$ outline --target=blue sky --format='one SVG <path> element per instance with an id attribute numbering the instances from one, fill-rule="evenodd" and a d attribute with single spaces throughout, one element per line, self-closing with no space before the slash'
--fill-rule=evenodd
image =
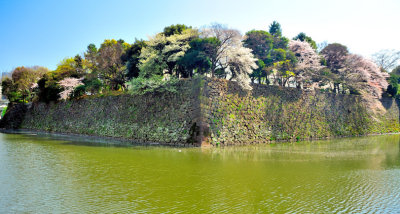
<path id="1" fill-rule="evenodd" d="M 243 33 L 252 29 L 262 29 L 267 30 L 270 23 L 275 20 L 281 23 L 284 35 L 291 38 L 303 31 L 318 43 L 324 41 L 341 43 L 349 47 L 351 52 L 368 56 L 382 49 L 395 49 L 400 50 L 400 0 L 303 0 L 299 1 L 291 0 L 248 0 L 244 1 L 222 0 L 203 0 L 199 1 L 179 0 L 158 1 L 154 0 L 115 0 L 111 1 L 79 0 L 60 1 L 54 0 L 0 0 L 0 72 L 7 72 L 18 66 L 28 66 L 39 65 L 54 69 L 63 58 L 82 54 L 88 44 L 93 43 L 99 45 L 104 39 L 121 38 L 130 43 L 136 38 L 146 39 L 148 35 L 152 35 L 161 31 L 165 26 L 180 23 L 196 27 L 200 27 L 214 22 L 218 22 L 239 30 Z"/>

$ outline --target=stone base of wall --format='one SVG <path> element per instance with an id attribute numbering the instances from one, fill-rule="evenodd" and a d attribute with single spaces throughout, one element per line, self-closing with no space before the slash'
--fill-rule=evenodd
<path id="1" fill-rule="evenodd" d="M 296 140 L 396 132 L 400 132 L 399 117 L 399 105 L 397 101 L 388 97 L 379 100 L 386 109 L 378 114 L 368 110 L 360 96 L 344 95 L 302 91 L 294 88 L 284 88 L 276 86 L 254 85 L 252 91 L 243 90 L 236 82 L 217 79 L 201 78 L 196 78 L 191 80 L 184 80 L 180 82 L 178 93 L 157 93 L 140 96 L 124 95 L 92 98 L 48 104 L 42 103 L 36 103 L 29 105 L 20 104 L 12 106 L 0 123 L 1 128 L 15 129 L 19 128 L 42 131 L 79 134 L 126 139 L 141 143 L 147 143 L 154 142 L 171 145 L 191 145 L 196 146 L 265 143 L 281 140 Z"/>

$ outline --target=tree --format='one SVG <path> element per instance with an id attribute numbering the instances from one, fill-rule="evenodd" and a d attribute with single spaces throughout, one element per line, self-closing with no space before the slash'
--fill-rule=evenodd
<path id="1" fill-rule="evenodd" d="M 18 92 L 18 90 L 17 85 L 13 83 L 12 79 L 6 76 L 6 77 L 2 79 L 2 84 L 1 82 L 2 90 L 2 94 L 5 95 L 10 102 L 17 102 L 22 101 L 22 96 L 20 92 Z"/>
<path id="2" fill-rule="evenodd" d="M 206 48 L 209 48 L 204 52 L 209 53 L 209 57 L 211 62 L 211 76 L 215 76 L 214 75 L 217 69 L 225 71 L 227 67 L 227 60 L 223 58 L 226 54 L 229 48 L 233 46 L 242 46 L 241 41 L 242 37 L 238 30 L 232 29 L 227 28 L 227 27 L 217 23 L 212 24 L 212 25 L 201 30 L 201 34 L 203 38 L 216 38 L 219 42 L 216 46 L 212 45 Z"/>
<path id="3" fill-rule="evenodd" d="M 311 47 L 315 50 L 317 50 L 317 45 L 315 41 L 310 37 L 305 34 L 305 33 L 302 32 L 297 35 L 297 36 L 292 39 L 295 40 L 300 40 L 300 41 L 309 43 Z"/>
<path id="4" fill-rule="evenodd" d="M 274 21 L 273 22 L 269 28 L 269 32 L 273 37 L 273 41 L 274 39 L 273 45 L 274 49 L 282 49 L 286 50 L 288 45 L 289 39 L 286 39 L 288 38 L 282 36 L 282 31 L 281 26 L 278 22 Z"/>
<path id="5" fill-rule="evenodd" d="M 374 62 L 359 55 L 353 54 L 349 54 L 346 59 L 344 68 L 342 74 L 346 80 L 346 84 L 349 88 L 351 93 L 354 91 L 363 95 L 368 98 L 368 97 L 381 98 L 383 92 L 387 89 L 388 85 L 387 78 L 389 78 L 388 73 L 382 71 Z"/>
<path id="6" fill-rule="evenodd" d="M 7 78 L 2 81 L 3 92 L 11 102 L 19 102 L 32 101 L 33 95 L 33 87 L 36 82 L 45 74 L 50 71 L 46 68 L 38 66 L 29 67 L 25 67 L 21 66 L 23 67 L 18 67 L 12 71 L 11 79 Z"/>
<path id="7" fill-rule="evenodd" d="M 137 78 L 139 75 L 140 70 L 137 66 L 139 65 L 140 55 L 142 51 L 143 48 L 147 46 L 145 41 L 143 40 L 138 40 L 136 39 L 134 43 L 127 50 L 124 57 L 126 60 L 126 76 L 128 80 L 132 79 L 133 78 Z"/>
<path id="8" fill-rule="evenodd" d="M 231 46 L 225 53 L 228 60 L 227 63 L 228 64 L 227 69 L 231 75 L 230 79 L 236 79 L 243 89 L 251 90 L 252 89 L 249 83 L 249 76 L 253 70 L 258 68 L 257 64 L 255 63 L 257 60 L 251 52 L 252 50 L 248 48 L 241 46 Z"/>
<path id="9" fill-rule="evenodd" d="M 79 55 L 74 58 L 66 58 L 61 61 L 58 65 L 56 69 L 53 73 L 55 79 L 57 80 L 61 80 L 68 77 L 79 78 L 83 76 L 84 75 L 83 70 L 83 64 L 82 59 Z"/>
<path id="10" fill-rule="evenodd" d="M 374 54 L 373 55 L 373 59 L 374 61 L 378 66 L 386 71 L 389 71 L 398 65 L 400 61 L 400 51 L 392 50 L 382 50 Z"/>
<path id="11" fill-rule="evenodd" d="M 392 72 L 391 74 L 390 72 L 389 85 L 387 89 L 387 93 L 391 95 L 393 97 L 398 97 L 399 92 L 400 75 L 397 74 Z"/>
<path id="12" fill-rule="evenodd" d="M 141 53 L 138 66 L 140 70 L 142 77 L 150 77 L 154 75 L 163 75 L 165 70 L 169 74 L 174 74 L 179 77 L 180 73 L 180 70 L 178 62 L 184 56 L 186 52 L 190 47 L 190 42 L 194 39 L 198 38 L 198 31 L 193 29 L 186 29 L 180 34 L 174 34 L 167 37 L 162 33 L 157 34 L 154 36 L 149 38 L 149 42 L 146 42 L 146 46 L 141 51 Z"/>
<path id="13" fill-rule="evenodd" d="M 277 21 L 273 21 L 271 25 L 269 27 L 269 33 L 275 37 L 281 37 L 282 35 L 282 31 L 281 26 Z"/>
<path id="14" fill-rule="evenodd" d="M 252 49 L 254 56 L 258 59 L 257 64 L 258 68 L 253 71 L 250 75 L 250 77 L 253 83 L 256 78 L 258 81 L 258 83 L 262 83 L 262 79 L 265 78 L 265 82 L 269 84 L 268 78 L 271 68 L 271 64 L 265 64 L 269 61 L 271 51 L 273 50 L 274 39 L 272 35 L 266 31 L 258 30 L 253 30 L 246 33 L 245 37 L 243 42 L 245 47 Z"/>
<path id="15" fill-rule="evenodd" d="M 182 34 L 185 30 L 189 29 L 193 28 L 192 27 L 184 25 L 185 24 L 175 24 L 177 25 L 172 25 L 164 28 L 163 34 L 167 37 L 175 34 Z"/>
<path id="16" fill-rule="evenodd" d="M 179 63 L 182 67 L 184 67 L 187 72 L 187 76 L 193 76 L 193 70 L 200 74 L 204 74 L 208 73 L 211 69 L 211 59 L 215 58 L 216 53 L 217 55 L 218 48 L 220 45 L 220 41 L 214 37 L 208 38 L 199 38 L 195 39 L 190 42 L 190 48 L 180 60 Z"/>
<path id="17" fill-rule="evenodd" d="M 245 47 L 252 49 L 254 56 L 259 59 L 262 60 L 266 59 L 270 53 L 270 52 L 273 48 L 273 42 L 274 42 L 273 38 L 271 34 L 265 31 L 259 30 L 254 30 L 247 32 L 243 41 Z"/>
<path id="18" fill-rule="evenodd" d="M 328 46 L 328 42 L 327 41 L 323 41 L 323 42 L 317 44 L 317 53 L 320 53 L 324 48 Z"/>
<path id="19" fill-rule="evenodd" d="M 294 63 L 290 60 L 284 60 L 276 62 L 274 64 L 275 73 L 274 71 L 275 78 L 274 79 L 278 84 L 279 85 L 285 87 L 289 82 L 289 80 L 295 76 L 294 72 L 292 72 L 294 69 Z"/>
<path id="20" fill-rule="evenodd" d="M 326 65 L 330 70 L 333 74 L 335 74 L 339 77 L 334 83 L 334 92 L 340 93 L 339 92 L 340 88 L 340 84 L 344 81 L 342 77 L 345 75 L 340 74 L 343 70 L 345 66 L 345 63 L 349 54 L 347 47 L 341 44 L 337 43 L 334 43 L 327 46 L 320 52 L 326 61 Z"/>
<path id="21" fill-rule="evenodd" d="M 391 71 L 393 72 L 390 72 L 395 74 L 400 75 L 400 65 L 396 67 Z"/>
<path id="22" fill-rule="evenodd" d="M 98 72 L 100 77 L 110 89 L 116 90 L 125 88 L 124 82 L 126 81 L 125 76 L 125 71 L 124 62 L 122 61 L 122 57 L 125 53 L 125 52 L 130 46 L 129 44 L 124 42 L 124 40 L 119 40 L 117 41 L 113 39 L 111 40 L 105 40 L 101 45 L 96 55 L 96 60 Z"/>
<path id="23" fill-rule="evenodd" d="M 62 80 L 57 83 L 63 88 L 63 92 L 62 90 L 59 95 L 61 99 L 65 100 L 69 98 L 76 87 L 77 87 L 84 84 L 82 82 L 83 78 L 66 78 Z"/>
<path id="24" fill-rule="evenodd" d="M 346 46 L 343 45 L 338 43 L 332 43 L 334 44 L 330 44 L 324 48 L 321 52 L 322 56 L 323 55 L 327 62 L 327 67 L 332 70 L 332 72 L 338 73 L 340 69 L 344 68 L 344 63 L 349 52 Z"/>
<path id="25" fill-rule="evenodd" d="M 269 32 L 263 31 L 254 30 L 247 32 L 245 38 L 243 42 L 245 47 L 247 47 L 253 50 L 253 54 L 260 60 L 257 62 L 258 68 L 254 70 L 250 76 L 253 82 L 257 78 L 259 83 L 262 83 L 262 80 L 265 79 L 265 83 L 269 85 L 269 76 L 272 72 L 272 69 L 278 65 L 277 62 L 282 62 L 279 64 L 284 65 L 286 60 L 290 60 L 293 65 L 295 58 L 291 52 L 288 48 L 288 40 L 284 37 L 282 37 L 281 32 L 280 24 L 276 22 L 271 24 L 270 29 L 271 35 Z M 283 73 L 274 73 L 275 81 L 281 80 L 278 76 Z M 275 82 L 279 84 L 281 83 Z"/>
<path id="26" fill-rule="evenodd" d="M 321 57 L 319 56 L 308 42 L 297 40 L 291 40 L 289 43 L 289 48 L 295 55 L 297 59 L 297 62 L 295 70 L 296 80 L 297 86 L 300 87 L 300 83 L 310 82 L 315 75 L 318 75 L 319 71 L 324 67 L 320 65 Z"/>
<path id="27" fill-rule="evenodd" d="M 96 61 L 98 51 L 97 47 L 93 44 L 89 44 L 85 53 L 84 54 L 85 59 L 88 63 L 88 68 L 92 71 L 90 72 L 95 72 L 97 69 L 97 59 Z"/>
<path id="28" fill-rule="evenodd" d="M 55 74 L 50 72 L 46 74 L 37 82 L 39 91 L 38 94 L 38 101 L 43 102 L 49 103 L 50 102 L 59 100 L 60 96 L 61 95 L 59 95 L 62 90 L 62 89 L 59 85 L 57 80 L 54 78 Z"/>

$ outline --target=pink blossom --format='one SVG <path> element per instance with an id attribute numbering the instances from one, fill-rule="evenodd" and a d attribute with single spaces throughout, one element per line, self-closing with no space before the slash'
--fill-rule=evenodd
<path id="1" fill-rule="evenodd" d="M 58 82 L 61 87 L 63 87 L 64 90 L 59 94 L 61 99 L 66 100 L 71 94 L 75 88 L 83 84 L 82 82 L 83 78 L 66 78 Z"/>

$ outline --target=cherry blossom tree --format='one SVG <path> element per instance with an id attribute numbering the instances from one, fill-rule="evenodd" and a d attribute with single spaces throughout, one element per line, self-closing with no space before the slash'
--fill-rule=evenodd
<path id="1" fill-rule="evenodd" d="M 299 87 L 301 83 L 310 82 L 313 76 L 318 75 L 318 71 L 324 67 L 320 63 L 321 57 L 322 56 L 318 55 L 308 42 L 304 42 L 299 40 L 291 40 L 289 43 L 289 48 L 295 55 L 297 59 L 297 62 L 295 70 L 295 77 L 297 86 Z"/>
<path id="2" fill-rule="evenodd" d="M 234 79 L 240 84 L 243 89 L 251 90 L 250 81 L 250 74 L 252 73 L 253 69 L 257 69 L 258 67 L 256 63 L 257 59 L 253 56 L 251 49 L 243 47 L 242 45 L 235 46 L 229 47 L 224 55 L 227 60 L 227 70 L 230 75 L 230 79 Z"/>
<path id="3" fill-rule="evenodd" d="M 138 67 L 140 70 L 143 76 L 148 77 L 155 75 L 163 75 L 164 71 L 171 75 L 175 72 L 176 76 L 179 76 L 179 72 L 177 72 L 177 65 L 179 60 L 184 56 L 186 52 L 190 47 L 189 42 L 194 39 L 198 37 L 198 31 L 194 29 L 184 29 L 181 33 L 172 34 L 167 36 L 163 33 L 159 33 L 154 36 L 149 37 L 149 41 L 146 42 L 146 46 L 141 50 L 141 54 L 139 58 L 139 63 Z"/>
<path id="4" fill-rule="evenodd" d="M 68 98 L 74 90 L 77 87 L 84 84 L 82 82 L 83 78 L 66 78 L 62 80 L 57 83 L 64 89 L 59 95 L 60 95 L 60 99 L 64 100 L 68 99 Z"/>
<path id="5" fill-rule="evenodd" d="M 245 89 L 251 90 L 250 81 L 249 75 L 252 73 L 253 69 L 257 69 L 258 67 L 256 63 L 257 60 L 252 53 L 252 50 L 243 46 L 242 40 L 243 38 L 239 31 L 234 29 L 230 29 L 220 24 L 214 24 L 209 27 L 202 29 L 202 36 L 208 38 L 215 38 L 219 41 L 218 45 L 214 47 L 216 51 L 212 51 L 213 55 L 210 55 L 211 67 L 211 73 L 213 77 L 215 70 L 219 69 L 225 71 L 225 78 L 229 75 L 229 79 L 238 81 L 239 84 Z"/>
<path id="6" fill-rule="evenodd" d="M 347 85 L 356 90 L 363 95 L 368 97 L 381 98 L 383 92 L 387 89 L 388 85 L 387 78 L 389 78 L 389 74 L 383 71 L 371 60 L 355 54 L 350 54 L 346 57 L 345 66 L 342 71 L 342 75 L 343 75 Z"/>
<path id="7" fill-rule="evenodd" d="M 227 69 L 227 64 L 229 60 L 227 58 L 229 49 L 233 47 L 237 47 L 242 46 L 241 41 L 242 37 L 239 31 L 234 29 L 230 29 L 223 25 L 214 22 L 211 26 L 201 29 L 201 37 L 206 38 L 216 38 L 219 42 L 217 46 L 213 47 L 216 50 L 209 51 L 213 55 L 210 55 L 211 67 L 211 75 L 214 76 L 216 69 L 220 69 L 224 70 Z"/>

